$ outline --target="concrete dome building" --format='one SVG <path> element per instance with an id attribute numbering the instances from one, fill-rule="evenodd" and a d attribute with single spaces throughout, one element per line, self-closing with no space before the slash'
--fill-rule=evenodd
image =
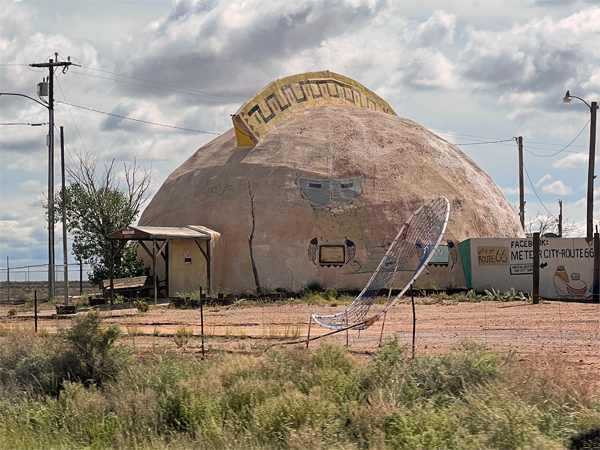
<path id="1" fill-rule="evenodd" d="M 272 83 L 243 105 L 233 118 L 234 128 L 202 147 L 169 176 L 143 213 L 139 226 L 159 227 L 204 226 L 221 234 L 212 251 L 211 284 L 213 289 L 241 292 L 260 286 L 264 289 L 284 288 L 295 291 L 315 282 L 327 287 L 359 289 L 364 285 L 402 225 L 420 205 L 441 194 L 451 202 L 450 218 L 443 243 L 448 243 L 452 262 L 456 263 L 458 242 L 467 238 L 486 237 L 524 237 L 517 213 L 488 175 L 456 147 L 414 122 L 397 116 L 388 104 L 371 91 L 353 80 L 331 72 L 315 72 L 291 76 Z M 445 264 L 445 275 L 430 269 L 429 278 L 444 277 L 452 284 L 460 286 L 459 275 L 448 275 L 450 270 L 462 272 L 461 268 Z M 195 280 L 193 284 L 207 286 L 206 280 Z"/>

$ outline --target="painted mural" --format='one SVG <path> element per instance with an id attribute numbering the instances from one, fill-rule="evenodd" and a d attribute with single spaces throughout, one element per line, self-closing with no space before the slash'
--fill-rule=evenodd
<path id="1" fill-rule="evenodd" d="M 532 292 L 533 256 L 533 239 L 504 239 L 472 239 L 460 243 L 460 251 L 468 287 L 478 290 L 493 288 L 505 291 L 513 287 L 524 292 Z M 540 243 L 540 296 L 548 298 L 571 299 L 591 298 L 593 290 L 593 265 L 594 253 L 593 246 L 583 238 L 541 238 Z"/>

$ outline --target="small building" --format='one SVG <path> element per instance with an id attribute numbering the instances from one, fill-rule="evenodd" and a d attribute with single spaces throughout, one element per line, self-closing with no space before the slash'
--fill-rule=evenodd
<path id="1" fill-rule="evenodd" d="M 126 242 L 133 240 L 139 243 L 138 257 L 150 268 L 150 275 L 154 280 L 154 296 L 157 297 L 160 289 L 167 297 L 196 291 L 201 287 L 207 291 L 211 289 L 213 247 L 217 244 L 220 233 L 205 227 L 189 225 L 184 227 L 162 227 L 130 226 L 109 235 L 108 239 L 120 242 L 116 249 L 115 253 L 119 251 Z"/>

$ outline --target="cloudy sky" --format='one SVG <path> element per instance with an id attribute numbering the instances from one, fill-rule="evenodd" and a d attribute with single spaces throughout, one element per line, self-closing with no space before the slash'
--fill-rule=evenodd
<path id="1" fill-rule="evenodd" d="M 154 173 L 154 193 L 170 173 L 202 145 L 232 127 L 230 117 L 246 99 L 277 78 L 308 71 L 331 70 L 359 81 L 389 102 L 398 115 L 416 121 L 462 149 L 492 177 L 511 203 L 518 205 L 518 155 L 515 141 L 481 144 L 523 136 L 525 149 L 527 220 L 540 213 L 558 215 L 558 199 L 563 199 L 564 213 L 585 233 L 586 197 L 590 109 L 576 99 L 568 106 L 561 102 L 567 89 L 590 102 L 600 100 L 600 5 L 598 1 L 508 0 L 336 0 L 26 1 L 0 1 L 0 92 L 20 93 L 37 98 L 36 86 L 48 72 L 27 65 L 47 61 L 54 53 L 79 65 L 56 77 L 56 125 L 65 127 L 67 153 L 94 152 L 100 161 L 131 161 L 133 156 Z M 0 96 L 0 238 L 0 266 L 5 268 L 8 255 L 12 266 L 47 263 L 47 234 L 42 205 L 47 183 L 46 126 L 4 125 L 10 123 L 47 123 L 47 110 L 25 98 Z M 122 119 L 91 110 L 192 130 L 186 131 Z M 57 261 L 62 261 L 60 227 L 57 231 Z M 600 218 L 600 204 L 595 208 L 595 224 Z M 56 186 L 60 183 L 57 157 Z"/>

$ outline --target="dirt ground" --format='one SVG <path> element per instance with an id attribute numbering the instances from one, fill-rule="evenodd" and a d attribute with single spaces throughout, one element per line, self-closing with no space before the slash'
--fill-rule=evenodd
<path id="1" fill-rule="evenodd" d="M 550 360 L 556 357 L 576 376 L 581 376 L 600 384 L 600 304 L 582 303 L 543 302 L 537 305 L 520 302 L 496 302 L 462 303 L 425 298 L 415 298 L 416 327 L 415 348 L 416 354 L 437 354 L 449 351 L 460 351 L 463 338 L 485 342 L 491 349 L 516 351 L 521 361 Z M 204 307 L 205 349 L 244 352 L 297 340 L 306 340 L 310 314 L 330 314 L 343 310 L 346 306 L 310 305 L 305 303 L 287 304 L 246 305 L 242 302 L 237 305 Z M 193 353 L 201 352 L 201 315 L 198 309 L 176 309 L 163 305 L 144 314 L 124 305 L 116 305 L 122 309 L 102 310 L 106 322 L 121 326 L 125 341 L 130 341 L 137 353 L 145 353 L 158 346 L 180 352 L 173 336 L 181 326 L 191 334 L 182 351 Z M 396 333 L 400 342 L 412 346 L 412 308 L 410 299 L 405 299 L 392 307 L 387 314 L 383 331 L 383 339 L 391 338 Z M 379 321 L 367 330 L 344 332 L 322 339 L 346 344 L 347 339 L 351 353 L 362 355 L 373 353 L 379 343 L 383 321 Z M 0 325 L 6 327 L 33 326 L 33 307 L 19 306 L 17 316 L 6 316 L 10 306 L 2 305 L 0 309 Z M 55 306 L 42 303 L 39 313 L 38 326 L 51 332 L 69 325 L 69 320 L 54 318 Z M 330 332 L 313 321 L 310 332 L 311 338 Z M 317 340 L 310 343 L 314 348 L 321 341 Z"/>

